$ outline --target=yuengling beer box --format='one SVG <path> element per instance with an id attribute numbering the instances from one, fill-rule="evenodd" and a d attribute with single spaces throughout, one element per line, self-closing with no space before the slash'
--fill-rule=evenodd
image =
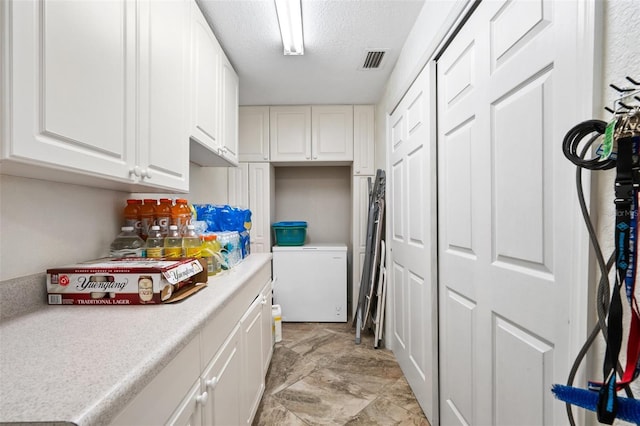
<path id="1" fill-rule="evenodd" d="M 208 280 L 206 260 L 189 258 L 170 260 L 165 260 L 142 258 L 105 258 L 47 270 L 47 281 L 48 303 L 52 305 L 59 304 L 92 305 L 121 305 L 169 303 L 183 299 L 205 287 Z"/>

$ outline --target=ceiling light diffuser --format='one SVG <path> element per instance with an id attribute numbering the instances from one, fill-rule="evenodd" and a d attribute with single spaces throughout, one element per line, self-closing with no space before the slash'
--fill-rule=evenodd
<path id="1" fill-rule="evenodd" d="M 283 44 L 284 55 L 304 55 L 303 33 L 302 24 L 301 5 L 300 0 L 274 0 Z"/>

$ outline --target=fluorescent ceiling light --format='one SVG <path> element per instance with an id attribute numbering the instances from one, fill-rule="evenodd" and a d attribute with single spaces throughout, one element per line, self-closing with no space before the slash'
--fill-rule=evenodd
<path id="1" fill-rule="evenodd" d="M 284 55 L 304 55 L 304 49 L 302 24 L 301 7 L 300 0 L 275 0 L 276 10 L 278 18 L 283 45 L 284 51 Z"/>

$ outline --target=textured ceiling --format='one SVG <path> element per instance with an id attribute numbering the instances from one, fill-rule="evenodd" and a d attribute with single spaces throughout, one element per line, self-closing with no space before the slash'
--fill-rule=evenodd
<path id="1" fill-rule="evenodd" d="M 240 105 L 328 104 L 372 104 L 378 101 L 403 45 L 423 5 L 425 0 L 302 0 L 305 52 L 304 56 L 284 56 L 279 31 L 277 17 L 273 0 L 197 0 L 240 79 Z M 387 49 L 381 69 L 373 70 L 360 70 L 367 49 Z"/>

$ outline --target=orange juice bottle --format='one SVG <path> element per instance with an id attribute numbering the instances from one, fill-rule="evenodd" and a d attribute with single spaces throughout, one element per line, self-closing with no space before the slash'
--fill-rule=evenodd
<path id="1" fill-rule="evenodd" d="M 156 208 L 155 213 L 155 223 L 159 226 L 161 234 L 164 236 L 168 235 L 169 227 L 171 225 L 172 215 L 172 203 L 171 199 L 165 198 L 161 198 L 159 203 Z"/>
<path id="2" fill-rule="evenodd" d="M 153 199 L 144 199 L 143 203 L 140 207 L 141 233 L 141 237 L 146 240 L 150 233 L 151 228 L 155 223 L 155 212 L 157 204 L 157 200 Z"/>
<path id="3" fill-rule="evenodd" d="M 178 200 L 177 198 L 175 204 L 172 208 L 172 224 L 177 226 L 181 236 L 186 235 L 187 231 L 187 227 L 191 222 L 191 211 L 189 207 L 186 199 L 179 198 Z"/>
<path id="4" fill-rule="evenodd" d="M 128 226 L 133 227 L 136 233 L 140 234 L 141 223 L 140 220 L 140 207 L 142 204 L 142 200 L 136 199 L 127 199 L 127 204 L 125 207 L 123 212 L 124 220 L 123 226 Z"/>

